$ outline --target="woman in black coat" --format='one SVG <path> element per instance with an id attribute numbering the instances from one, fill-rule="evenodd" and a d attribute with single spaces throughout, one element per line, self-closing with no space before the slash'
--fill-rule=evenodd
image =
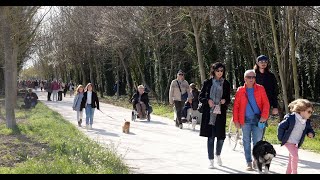
<path id="1" fill-rule="evenodd" d="M 84 109 L 85 107 L 86 119 L 86 128 L 88 129 L 92 129 L 93 120 L 94 112 L 94 111 L 96 107 L 99 111 L 99 102 L 98 98 L 97 93 L 93 91 L 93 87 L 91 83 L 88 83 L 86 87 L 85 88 L 85 92 L 82 99 L 80 108 L 82 112 L 83 107 Z"/>
<path id="2" fill-rule="evenodd" d="M 208 137 L 208 141 L 207 145 L 208 151 L 208 157 L 210 161 L 210 165 L 209 168 L 214 168 L 214 152 L 214 141 L 217 137 L 216 150 L 216 156 L 218 165 L 222 165 L 220 155 L 226 134 L 225 130 L 226 126 L 226 114 L 228 106 L 230 102 L 230 84 L 225 78 L 225 67 L 223 63 L 218 62 L 211 65 L 211 78 L 204 81 L 201 91 L 199 95 L 199 100 L 202 104 L 203 108 L 202 119 L 200 127 L 200 136 Z"/>

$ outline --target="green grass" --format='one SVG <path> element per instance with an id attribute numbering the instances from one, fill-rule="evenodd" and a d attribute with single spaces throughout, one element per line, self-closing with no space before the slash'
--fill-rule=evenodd
<path id="1" fill-rule="evenodd" d="M 73 174 L 77 173 L 94 174 L 124 174 L 129 173 L 129 169 L 123 162 L 122 158 L 115 154 L 115 150 L 111 148 L 107 148 L 103 147 L 96 142 L 89 139 L 86 135 L 81 132 L 72 124 L 63 119 L 59 114 L 51 110 L 41 103 L 38 103 L 37 107 L 27 112 L 21 112 L 17 111 L 17 116 L 26 117 L 27 115 L 28 119 L 24 122 L 18 123 L 17 129 L 13 130 L 7 129 L 4 124 L 0 124 L 0 135 L 24 135 L 29 138 L 38 143 L 46 144 L 47 146 L 40 155 L 30 158 L 25 154 L 25 161 L 18 163 L 13 167 L 0 167 L 0 174 L 12 173 L 17 174 Z M 18 143 L 21 141 L 16 141 L 13 143 Z"/>

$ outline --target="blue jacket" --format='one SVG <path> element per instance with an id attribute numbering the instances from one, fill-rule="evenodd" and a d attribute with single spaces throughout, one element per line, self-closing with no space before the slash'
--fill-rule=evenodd
<path id="1" fill-rule="evenodd" d="M 293 129 L 295 124 L 295 115 L 293 114 L 287 114 L 286 116 L 285 114 L 284 120 L 279 123 L 278 128 L 278 140 L 281 141 L 281 146 L 285 144 L 288 140 Z M 306 122 L 306 126 L 303 132 L 298 145 L 299 148 L 302 144 L 306 135 L 311 132 L 313 135 L 314 137 L 315 135 L 315 133 L 311 126 L 309 118 Z"/>

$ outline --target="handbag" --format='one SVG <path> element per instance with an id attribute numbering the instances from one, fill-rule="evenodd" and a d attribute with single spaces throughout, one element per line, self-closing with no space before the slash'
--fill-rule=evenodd
<path id="1" fill-rule="evenodd" d="M 181 101 L 186 101 L 188 98 L 188 94 L 186 91 L 183 95 L 178 81 L 176 81 L 178 85 L 181 95 Z"/>
<path id="2" fill-rule="evenodd" d="M 216 114 L 221 114 L 221 109 L 220 104 L 218 105 L 214 105 L 213 113 Z"/>
<path id="3" fill-rule="evenodd" d="M 260 121 L 261 116 L 262 115 L 258 114 L 253 115 L 255 116 L 255 119 L 257 119 L 257 123 L 256 126 L 258 126 L 258 122 Z M 245 92 L 246 97 L 251 108 L 254 113 L 254 110 L 250 102 L 246 93 Z"/>

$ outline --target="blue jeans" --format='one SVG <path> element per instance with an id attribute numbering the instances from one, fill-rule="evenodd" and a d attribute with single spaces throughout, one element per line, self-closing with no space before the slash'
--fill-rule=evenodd
<path id="1" fill-rule="evenodd" d="M 93 123 L 93 119 L 95 108 L 92 108 L 91 105 L 87 105 L 85 108 L 86 116 L 86 125 L 89 125 L 89 118 L 90 120 L 90 125 L 94 124 Z"/>
<path id="2" fill-rule="evenodd" d="M 207 143 L 208 157 L 210 160 L 213 159 L 214 159 L 214 142 L 215 138 L 217 139 L 216 146 L 216 155 L 220 155 L 221 153 L 222 148 L 224 141 L 224 139 L 219 139 L 215 137 L 211 136 L 213 137 L 208 137 Z M 213 133 L 212 131 L 213 136 L 215 134 L 214 132 L 214 128 L 212 128 Z"/>
<path id="3" fill-rule="evenodd" d="M 251 149 L 251 138 L 252 136 L 253 146 L 257 143 L 257 142 L 261 140 L 262 136 L 263 129 L 261 129 L 255 124 L 257 123 L 245 123 L 242 127 L 243 139 L 243 143 L 245 155 L 245 158 L 247 163 L 252 162 Z"/>

